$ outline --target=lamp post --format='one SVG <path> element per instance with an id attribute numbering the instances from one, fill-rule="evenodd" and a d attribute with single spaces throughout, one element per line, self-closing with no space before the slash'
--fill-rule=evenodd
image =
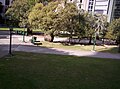
<path id="1" fill-rule="evenodd" d="M 10 56 L 12 53 L 11 46 L 12 48 L 12 34 L 13 28 L 9 28 L 10 34 L 10 39 L 9 52 Z"/>
<path id="2" fill-rule="evenodd" d="M 93 42 L 93 51 L 95 51 L 96 41 L 96 33 L 95 31 Z"/>
<path id="3" fill-rule="evenodd" d="M 25 42 L 25 29 L 26 25 L 24 25 L 23 37 L 23 42 Z"/>
<path id="4" fill-rule="evenodd" d="M 14 22 L 13 21 L 11 18 L 11 16 L 6 17 L 9 19 L 8 24 L 7 24 L 9 27 L 10 41 L 9 46 L 9 54 L 12 55 L 12 37 L 13 25 Z M 11 23 L 12 23 L 12 24 L 11 25 Z"/>

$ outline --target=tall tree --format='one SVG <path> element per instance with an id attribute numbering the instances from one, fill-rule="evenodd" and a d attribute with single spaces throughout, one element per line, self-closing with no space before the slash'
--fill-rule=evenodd
<path id="1" fill-rule="evenodd" d="M 120 18 L 118 19 L 116 19 L 112 21 L 109 25 L 108 29 L 108 33 L 106 35 L 107 38 L 112 39 L 116 39 L 116 41 L 119 46 L 119 53 L 120 51 Z"/>
<path id="2" fill-rule="evenodd" d="M 91 44 L 92 38 L 95 32 L 95 30 L 96 22 L 95 24 L 96 18 L 90 13 L 86 13 L 85 17 L 86 21 L 85 32 L 85 36 L 89 38 L 89 44 Z"/>
<path id="3" fill-rule="evenodd" d="M 83 26 L 82 20 L 84 23 L 84 18 L 83 17 L 80 13 L 75 4 L 76 3 L 66 3 L 64 8 L 61 12 L 60 15 L 61 13 L 62 24 L 61 22 L 62 26 L 61 26 L 63 31 L 66 31 L 70 33 L 69 38 L 69 43 L 71 40 L 70 39 L 72 38 L 73 34 L 74 34 L 78 35 L 79 39 L 83 33 L 83 29 L 84 25 Z"/>
<path id="4" fill-rule="evenodd" d="M 52 42 L 54 37 L 54 33 L 55 33 L 59 31 L 66 31 L 70 33 L 70 39 L 72 36 L 74 32 L 74 34 L 81 31 L 78 31 L 78 29 L 81 30 L 82 28 L 82 25 L 80 25 L 79 20 L 78 10 L 77 9 L 75 4 L 73 3 L 67 3 L 64 5 L 63 3 L 59 2 L 55 1 L 57 2 L 51 2 L 44 6 L 42 3 L 37 3 L 33 8 L 30 14 L 29 15 L 29 20 L 28 20 L 31 25 L 33 28 L 37 28 L 42 29 L 45 33 L 49 33 L 50 34 L 52 39 L 51 40 Z M 81 22 L 84 19 L 80 19 Z M 83 16 L 79 15 L 81 16 L 80 18 Z M 79 29 L 80 27 L 81 29 Z"/>
<path id="5" fill-rule="evenodd" d="M 55 12 L 56 9 L 58 5 L 58 2 L 49 2 L 51 3 L 47 3 L 49 4 L 44 6 L 42 3 L 38 3 L 34 6 L 36 7 L 33 7 L 32 11 L 29 16 L 29 20 L 27 21 L 29 21 L 31 26 L 34 28 L 42 29 L 44 32 L 50 34 L 51 38 L 50 42 L 51 41 L 52 42 L 54 38 L 54 32 L 58 30 L 58 24 L 60 23 L 59 18 L 59 14 Z"/>
<path id="6" fill-rule="evenodd" d="M 93 37 L 97 36 L 98 37 L 102 36 L 103 38 L 105 36 L 107 25 L 107 21 L 106 16 L 105 16 L 98 14 L 94 14 L 86 13 L 86 17 L 85 15 L 86 21 L 86 35 L 90 40 L 89 39 L 89 44 L 91 44 L 92 38 Z"/>
<path id="7" fill-rule="evenodd" d="M 19 26 L 23 26 L 28 24 L 28 16 L 32 8 L 35 4 L 35 3 L 39 1 L 37 0 L 14 0 L 12 4 L 8 9 L 6 13 L 6 16 L 10 18 L 12 20 L 19 24 Z"/>

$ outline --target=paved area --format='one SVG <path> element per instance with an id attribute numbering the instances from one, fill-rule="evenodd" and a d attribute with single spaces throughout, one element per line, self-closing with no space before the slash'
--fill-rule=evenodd
<path id="1" fill-rule="evenodd" d="M 8 46 L 4 45 L 4 41 L 5 43 L 7 38 L 8 40 L 7 36 L 8 38 L 9 32 L 10 31 L 0 31 L 0 58 L 3 57 L 8 54 L 8 51 L 3 49 L 8 49 Z"/>
<path id="2" fill-rule="evenodd" d="M 11 33 L 8 31 L 0 31 L 0 35 L 9 35 Z"/>
<path id="3" fill-rule="evenodd" d="M 120 55 L 118 54 L 105 53 L 99 52 L 85 51 L 81 51 L 69 50 L 54 48 L 49 48 L 39 47 L 35 46 L 37 47 L 33 46 L 19 46 L 14 50 L 17 51 L 31 52 L 38 53 L 45 53 L 54 54 L 67 55 L 82 56 L 94 57 L 99 58 L 107 58 L 116 59 L 120 59 Z"/>
<path id="4" fill-rule="evenodd" d="M 29 40 L 31 39 L 30 35 L 29 37 L 26 37 L 26 43 L 22 42 L 22 36 L 14 35 L 13 34 L 12 46 L 12 50 L 15 51 L 22 51 L 27 52 L 42 53 L 57 54 L 63 55 L 67 55 L 82 56 L 92 57 L 103 58 L 107 58 L 116 59 L 120 59 L 120 54 L 116 54 L 106 53 L 99 52 L 85 51 L 68 50 L 63 49 L 53 48 L 40 47 L 32 45 Z M 6 35 L 6 37 L 1 39 L 0 40 L 0 57 L 1 57 L 7 54 L 9 49 L 9 36 Z M 39 38 L 39 40 L 43 40 L 43 38 Z"/>
<path id="5" fill-rule="evenodd" d="M 8 54 L 8 52 L 6 51 L 0 51 L 0 58 L 1 58 Z"/>

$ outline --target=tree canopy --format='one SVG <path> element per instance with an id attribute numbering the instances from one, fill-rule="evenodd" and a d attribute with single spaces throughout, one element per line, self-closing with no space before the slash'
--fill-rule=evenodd
<path id="1" fill-rule="evenodd" d="M 28 16 L 32 8 L 35 4 L 35 3 L 39 1 L 37 0 L 14 0 L 12 4 L 8 9 L 6 12 L 6 17 L 10 18 L 9 19 L 14 21 L 20 25 L 18 26 L 23 26 L 28 24 Z"/>
<path id="2" fill-rule="evenodd" d="M 58 8 L 58 7 L 60 3 L 58 2 L 49 2 L 51 3 L 47 3 L 49 4 L 45 6 L 41 3 L 37 3 L 33 8 L 30 14 L 29 15 L 29 21 L 30 25 L 34 28 L 38 28 L 44 30 L 44 32 L 46 32 L 50 34 L 52 34 L 56 32 L 57 31 L 66 31 L 71 33 L 71 35 L 74 31 L 75 33 L 75 28 L 77 31 L 79 26 L 78 11 L 75 4 L 74 3 L 70 3 L 66 4 L 64 8 L 62 7 L 63 6 L 59 7 L 59 11 Z"/>
<path id="3" fill-rule="evenodd" d="M 115 39 L 117 44 L 119 45 L 119 53 L 120 51 L 120 18 L 118 19 L 116 19 L 112 21 L 109 25 L 107 35 L 106 33 L 106 38 L 113 39 Z"/>

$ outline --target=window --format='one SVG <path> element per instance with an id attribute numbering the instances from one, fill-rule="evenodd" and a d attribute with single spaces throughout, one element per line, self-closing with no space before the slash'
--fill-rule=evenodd
<path id="1" fill-rule="evenodd" d="M 104 10 L 95 10 L 96 14 L 97 13 L 103 14 L 104 12 Z"/>
<path id="2" fill-rule="evenodd" d="M 5 0 L 5 5 L 9 5 L 10 4 L 10 0 Z"/>

